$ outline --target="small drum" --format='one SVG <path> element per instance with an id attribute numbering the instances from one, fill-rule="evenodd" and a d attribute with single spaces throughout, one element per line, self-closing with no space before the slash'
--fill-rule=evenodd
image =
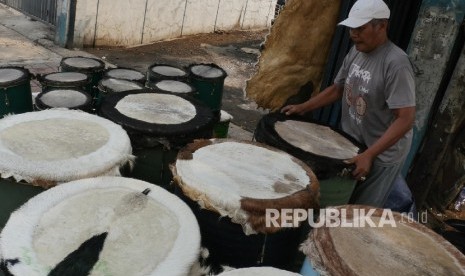
<path id="1" fill-rule="evenodd" d="M 86 92 L 81 90 L 67 89 L 53 89 L 40 93 L 35 99 L 35 105 L 38 110 L 42 110 L 54 108 L 58 108 L 79 109 L 88 112 L 92 112 L 92 97 Z"/>
<path id="2" fill-rule="evenodd" d="M 54 72 L 56 73 L 51 73 L 38 77 L 42 87 L 42 91 L 47 91 L 53 89 L 61 89 L 65 88 L 83 90 L 89 93 L 91 92 L 91 80 L 89 76 L 83 73 L 75 72 Z"/>
<path id="3" fill-rule="evenodd" d="M 236 269 L 218 274 L 218 276 L 302 276 L 299 274 L 295 273 L 270 267 L 250 267 L 252 268 L 248 268 Z"/>
<path id="4" fill-rule="evenodd" d="M 173 80 L 163 80 L 152 84 L 151 87 L 152 88 L 159 91 L 166 92 L 194 97 L 195 95 L 195 88 L 189 84 L 185 82 Z"/>
<path id="5" fill-rule="evenodd" d="M 315 270 L 324 275 L 465 275 L 465 256 L 443 238 L 428 228 L 416 222 L 410 221 L 399 213 L 392 212 L 390 217 L 388 209 L 375 209 L 370 207 L 357 205 L 338 206 L 333 209 L 336 219 L 344 222 L 344 227 L 330 226 L 325 226 L 313 229 L 301 248 L 307 256 L 312 265 L 313 270 L 303 271 L 303 275 L 314 275 Z M 357 227 L 348 227 L 351 225 L 360 225 Z"/>
<path id="6" fill-rule="evenodd" d="M 163 64 L 153 64 L 149 66 L 147 74 L 147 87 L 153 87 L 153 84 L 159 81 L 164 80 L 174 80 L 183 81 L 187 80 L 188 76 L 187 72 L 180 68 L 171 65 Z"/>
<path id="7" fill-rule="evenodd" d="M 109 94 L 113 93 L 117 93 L 127 91 L 136 90 L 140 90 L 145 89 L 143 85 L 137 82 L 121 79 L 108 78 L 104 78 L 99 82 L 98 87 L 98 93 L 95 100 L 95 105 L 98 110 L 100 107 L 104 97 Z"/>
<path id="8" fill-rule="evenodd" d="M 264 143 L 283 150 L 303 161 L 312 168 L 320 181 L 321 195 L 320 202 L 322 206 L 347 204 L 350 198 L 356 183 L 350 174 L 350 169 L 344 161 L 357 155 L 364 147 L 351 137 L 343 132 L 325 125 L 309 122 L 304 119 L 296 117 L 288 117 L 280 113 L 270 113 L 262 118 L 258 124 L 254 136 L 257 141 Z"/>
<path id="9" fill-rule="evenodd" d="M 215 112 L 219 113 L 221 109 L 222 105 L 223 90 L 224 86 L 224 81 L 227 76 L 227 74 L 223 69 L 218 66 L 214 64 L 195 64 L 188 67 L 189 73 L 189 78 L 190 82 L 197 90 L 196 94 L 196 98 L 203 102 L 208 106 Z"/>
<path id="10" fill-rule="evenodd" d="M 191 266 L 198 260 L 200 249 L 200 236 L 198 223 L 190 210 L 180 199 L 158 187 L 142 181 L 119 177 L 102 177 L 75 181 L 58 186 L 38 195 L 31 199 L 11 216 L 0 236 L 0 254 L 3 268 L 8 275 L 127 275 L 135 276 L 160 275 L 190 275 Z"/>
<path id="11" fill-rule="evenodd" d="M 176 162 L 172 167 L 175 182 L 180 189 L 178 193 L 194 211 L 200 226 L 203 246 L 210 250 L 210 261 L 213 268 L 224 265 L 238 268 L 256 266 L 271 266 L 283 269 L 290 269 L 295 260 L 302 233 L 302 228 L 292 228 L 272 234 L 257 234 L 248 214 L 244 209 L 244 199 L 251 205 L 278 210 L 282 205 L 286 208 L 317 208 L 319 184 L 311 169 L 300 161 L 286 153 L 258 143 L 242 142 L 226 139 L 215 139 L 213 140 L 199 140 L 188 145 L 179 152 Z M 256 211 L 257 220 L 265 220 L 267 216 Z M 305 200 L 296 198 L 306 194 Z"/>
<path id="12" fill-rule="evenodd" d="M 171 181 L 171 173 L 168 167 L 169 163 L 174 162 L 178 149 L 195 139 L 204 138 L 211 138 L 213 125 L 213 114 L 208 108 L 195 100 L 185 97 L 161 92 L 155 93 L 149 89 L 139 90 L 106 95 L 100 110 L 101 115 L 123 126 L 129 134 L 136 158 L 136 163 L 131 175 L 132 177 L 160 185 L 166 188 Z"/>
<path id="13" fill-rule="evenodd" d="M 142 73 L 136 70 L 127 68 L 110 68 L 112 69 L 107 69 L 104 73 L 103 78 L 107 78 L 116 79 L 126 80 L 139 83 L 144 86 L 146 81 L 146 76 Z"/>
<path id="14" fill-rule="evenodd" d="M 32 112 L 7 117 L 0 120 L 0 179 L 5 179 L 0 186 L 0 229 L 4 224 L 9 213 L 19 206 L 14 204 L 25 202 L 31 194 L 40 192 L 44 189 L 27 189 L 16 183 L 17 189 L 27 190 L 26 193 L 11 192 L 14 188 L 14 181 L 47 188 L 57 184 L 73 180 L 104 175 L 120 175 L 120 169 L 133 159 L 129 137 L 125 131 L 118 125 L 106 119 L 80 111 L 59 109 L 51 109 L 42 111 Z"/>
<path id="15" fill-rule="evenodd" d="M 229 127 L 230 122 L 233 118 L 230 114 L 223 110 L 221 110 L 220 114 L 220 118 L 219 122 L 215 124 L 214 128 L 214 132 L 213 136 L 216 138 L 226 138 L 228 137 L 228 133 Z"/>
<path id="16" fill-rule="evenodd" d="M 32 111 L 33 109 L 32 96 L 30 82 L 31 75 L 28 70 L 20 67 L 0 67 L 0 118 L 1 118 L 8 114 L 18 114 Z"/>
<path id="17" fill-rule="evenodd" d="M 78 72 L 86 74 L 90 77 L 91 83 L 91 94 L 94 98 L 97 92 L 96 88 L 99 82 L 102 78 L 105 67 L 105 63 L 98 59 L 86 57 L 68 57 L 62 59 L 60 63 L 61 71 L 66 72 Z"/>

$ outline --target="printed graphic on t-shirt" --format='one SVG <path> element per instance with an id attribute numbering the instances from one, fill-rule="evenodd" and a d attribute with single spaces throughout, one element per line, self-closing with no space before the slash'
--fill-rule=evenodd
<path id="1" fill-rule="evenodd" d="M 349 73 L 346 79 L 345 87 L 344 87 L 346 103 L 347 103 L 350 117 L 359 125 L 361 124 L 366 113 L 367 107 L 367 102 L 366 98 L 369 92 L 369 84 L 371 80 L 371 74 L 369 71 L 365 70 L 358 65 L 354 63 L 350 67 Z"/>

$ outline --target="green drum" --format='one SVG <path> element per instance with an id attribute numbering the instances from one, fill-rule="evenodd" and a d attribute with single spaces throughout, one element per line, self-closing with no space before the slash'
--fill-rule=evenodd
<path id="1" fill-rule="evenodd" d="M 11 213 L 17 209 L 31 198 L 36 195 L 45 190 L 44 188 L 40 187 L 32 186 L 26 183 L 19 183 L 9 179 L 0 179 L 0 229 L 4 227 Z"/>
<path id="2" fill-rule="evenodd" d="M 230 114 L 223 110 L 221 110 L 220 114 L 220 118 L 219 122 L 216 123 L 214 127 L 213 137 L 216 138 L 227 138 L 228 136 L 229 126 L 230 122 L 233 118 Z"/>
<path id="3" fill-rule="evenodd" d="M 188 78 L 188 73 L 184 70 L 178 67 L 170 65 L 164 64 L 157 64 L 157 63 L 149 66 L 147 73 L 147 87 L 154 88 L 154 84 L 160 81 L 165 80 L 169 80 L 186 81 Z"/>
<path id="4" fill-rule="evenodd" d="M 150 89 L 132 91 L 110 94 L 104 98 L 100 111 L 100 115 L 121 125 L 127 132 L 131 140 L 133 153 L 136 157 L 134 168 L 128 176 L 155 184 L 171 190 L 170 183 L 173 178 L 168 165 L 175 161 L 179 149 L 195 139 L 206 138 L 212 138 L 212 133 L 214 116 L 210 109 L 196 100 L 188 97 L 163 92 L 155 93 Z"/>
<path id="5" fill-rule="evenodd" d="M 138 82 L 123 79 L 107 78 L 103 78 L 98 85 L 98 91 L 95 97 L 94 105 L 98 112 L 104 98 L 109 94 L 122 92 L 136 90 L 140 90 L 144 89 L 144 86 Z"/>
<path id="6" fill-rule="evenodd" d="M 140 84 L 144 86 L 146 82 L 146 76 L 142 73 L 136 70 L 127 68 L 110 68 L 105 71 L 103 75 L 103 78 L 110 78 L 115 79 L 126 80 L 139 83 Z"/>
<path id="7" fill-rule="evenodd" d="M 212 109 L 212 111 L 219 114 L 222 106 L 222 99 L 223 95 L 224 81 L 227 76 L 227 74 L 223 69 L 218 66 L 214 64 L 195 64 L 190 66 L 189 67 L 189 80 L 191 84 L 195 87 L 197 91 L 195 95 L 196 98 L 203 102 Z"/>
<path id="8" fill-rule="evenodd" d="M 319 123 L 311 122 L 299 117 L 289 117 L 279 113 L 270 113 L 262 118 L 259 122 L 254 135 L 256 140 L 272 146 L 281 149 L 298 158 L 310 166 L 317 176 L 320 183 L 320 203 L 321 207 L 342 205 L 348 203 L 356 184 L 356 180 L 350 176 L 351 168 L 343 161 L 353 157 L 363 150 L 363 146 L 348 135 L 341 131 Z"/>
<path id="9" fill-rule="evenodd" d="M 1 118 L 8 114 L 18 114 L 33 111 L 33 103 L 30 82 L 30 74 L 28 70 L 20 67 L 0 67 L 0 118 Z"/>
<path id="10" fill-rule="evenodd" d="M 90 77 L 91 91 L 91 95 L 95 98 L 97 94 L 97 90 L 96 88 L 100 80 L 102 79 L 105 68 L 105 63 L 99 59 L 86 57 L 68 57 L 62 59 L 60 63 L 61 71 L 66 72 L 78 72 L 86 74 Z"/>
<path id="11" fill-rule="evenodd" d="M 166 92 L 176 94 L 183 95 L 191 97 L 195 97 L 195 93 L 196 91 L 194 87 L 186 82 L 174 80 L 162 80 L 155 83 L 150 87 L 156 90 L 155 91 L 159 91 Z"/>
<path id="12" fill-rule="evenodd" d="M 89 93 L 92 93 L 92 88 L 91 81 L 90 77 L 86 74 L 77 72 L 53 72 L 55 73 L 50 73 L 42 76 L 38 75 L 38 79 L 40 82 L 42 87 L 42 91 L 46 91 L 54 89 L 74 89 L 83 90 Z"/>
<path id="13" fill-rule="evenodd" d="M 53 89 L 49 90 L 39 93 L 35 99 L 35 105 L 37 110 L 41 110 L 55 108 L 59 108 L 78 109 L 87 112 L 92 112 L 92 97 L 86 92 L 82 90 L 63 88 L 65 89 Z"/>

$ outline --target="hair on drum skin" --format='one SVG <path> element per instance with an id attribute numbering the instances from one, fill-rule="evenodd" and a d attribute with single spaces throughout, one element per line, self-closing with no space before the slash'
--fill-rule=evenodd
<path id="1" fill-rule="evenodd" d="M 199 149 L 212 144 L 212 141 L 208 140 L 194 140 L 194 142 L 189 144 L 183 149 L 178 153 L 177 159 L 182 160 L 192 160 L 193 158 L 193 153 Z"/>

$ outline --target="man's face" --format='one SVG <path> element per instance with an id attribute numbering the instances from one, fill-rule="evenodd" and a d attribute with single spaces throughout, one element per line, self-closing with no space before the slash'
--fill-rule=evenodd
<path id="1" fill-rule="evenodd" d="M 350 36 L 355 45 L 356 49 L 361 52 L 368 53 L 372 51 L 380 45 L 385 42 L 382 38 L 386 31 L 386 27 L 384 23 L 375 24 L 371 22 L 369 22 L 357 28 L 350 28 Z"/>

